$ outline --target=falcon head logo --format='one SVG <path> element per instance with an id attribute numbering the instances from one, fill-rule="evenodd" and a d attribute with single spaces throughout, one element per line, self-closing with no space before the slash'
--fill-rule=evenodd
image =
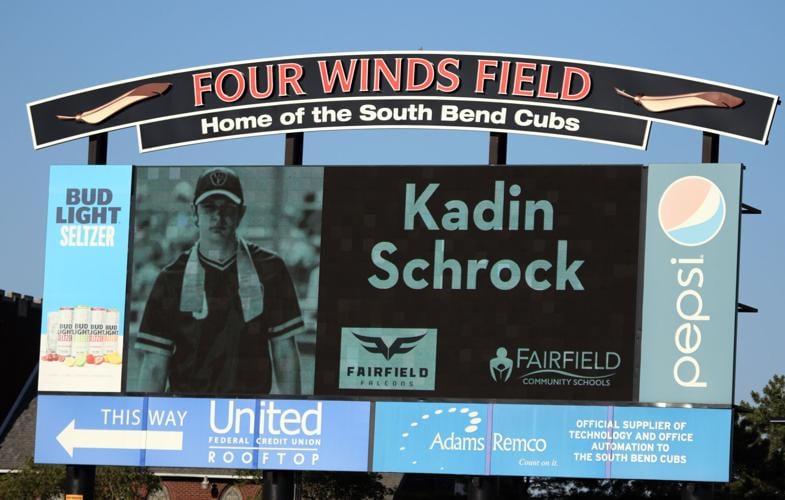
<path id="1" fill-rule="evenodd" d="M 213 186 L 217 187 L 222 186 L 226 183 L 227 177 L 227 173 L 223 171 L 217 170 L 209 174 L 210 180 Z"/>
<path id="2" fill-rule="evenodd" d="M 417 336 L 396 338 L 389 346 L 385 343 L 384 339 L 380 337 L 376 337 L 360 335 L 355 332 L 351 332 L 360 342 L 365 350 L 371 353 L 375 353 L 382 354 L 386 360 L 390 360 L 395 355 L 401 353 L 406 353 L 414 349 L 419 341 L 427 335 L 425 334 Z"/>

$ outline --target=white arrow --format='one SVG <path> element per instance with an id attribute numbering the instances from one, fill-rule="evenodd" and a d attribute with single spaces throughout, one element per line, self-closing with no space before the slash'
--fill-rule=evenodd
<path id="1" fill-rule="evenodd" d="M 73 457 L 73 449 L 78 448 L 107 449 L 131 449 L 166 450 L 181 451 L 183 447 L 183 433 L 179 431 L 128 430 L 120 429 L 115 430 L 93 429 L 75 429 L 75 418 L 66 426 L 56 439 L 70 456 Z"/>

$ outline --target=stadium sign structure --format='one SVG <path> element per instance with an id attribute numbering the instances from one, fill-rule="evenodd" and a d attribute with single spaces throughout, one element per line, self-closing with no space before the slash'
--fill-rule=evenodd
<path id="1" fill-rule="evenodd" d="M 162 73 L 93 87 L 29 103 L 28 111 L 34 147 L 40 148 L 99 133 L 137 125 L 141 152 L 236 137 L 304 131 L 384 127 L 484 130 L 563 137 L 646 149 L 651 122 L 668 123 L 765 144 L 778 101 L 777 96 L 729 85 L 655 71 L 592 62 L 510 54 L 425 51 L 369 52 L 298 56 L 243 61 Z"/>
<path id="2" fill-rule="evenodd" d="M 742 168 L 741 164 L 628 166 L 394 167 L 183 169 L 175 167 L 55 167 L 50 177 L 45 295 L 48 309 L 41 339 L 36 462 L 50 463 L 413 472 L 496 475 L 728 481 Z M 136 126 L 141 152 L 237 137 L 310 131 L 373 128 L 443 128 L 552 136 L 646 149 L 652 121 L 765 144 L 779 99 L 771 94 L 680 75 L 600 63 L 522 55 L 435 51 L 401 51 L 305 55 L 236 62 L 174 71 L 96 86 L 29 103 L 28 116 L 35 149 L 85 137 L 100 139 L 90 161 L 101 161 L 101 140 L 109 131 Z M 661 405 L 698 405 L 704 408 L 654 408 Z"/>

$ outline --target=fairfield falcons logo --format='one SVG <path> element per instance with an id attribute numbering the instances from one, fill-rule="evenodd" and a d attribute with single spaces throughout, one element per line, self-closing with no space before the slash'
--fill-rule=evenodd
<path id="1" fill-rule="evenodd" d="M 227 179 L 227 173 L 222 171 L 218 170 L 220 171 L 215 171 L 210 174 L 210 179 L 211 183 L 215 186 L 223 186 Z"/>
<path id="2" fill-rule="evenodd" d="M 414 349 L 416 345 L 426 334 L 410 337 L 402 337 L 396 338 L 389 347 L 381 337 L 362 336 L 352 331 L 352 333 L 361 343 L 364 349 L 368 352 L 382 354 L 386 360 L 390 360 L 395 355 L 401 353 L 406 353 Z"/>

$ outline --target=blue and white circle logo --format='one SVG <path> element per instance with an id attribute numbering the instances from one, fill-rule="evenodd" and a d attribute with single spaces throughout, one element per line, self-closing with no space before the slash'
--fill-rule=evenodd
<path id="1" fill-rule="evenodd" d="M 726 215 L 726 204 L 723 194 L 717 185 L 710 180 L 699 176 L 687 176 L 674 181 L 664 192 L 659 203 L 658 214 L 661 227 L 667 236 L 676 243 L 683 246 L 694 247 L 702 245 L 712 240 L 720 231 L 724 223 Z"/>

